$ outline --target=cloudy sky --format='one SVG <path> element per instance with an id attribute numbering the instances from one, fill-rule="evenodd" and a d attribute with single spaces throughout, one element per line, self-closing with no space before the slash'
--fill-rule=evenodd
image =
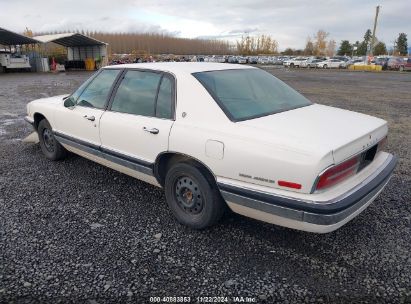
<path id="1" fill-rule="evenodd" d="M 313 35 L 318 29 L 325 29 L 338 44 L 343 38 L 352 41 L 361 40 L 367 28 L 372 28 L 376 5 L 382 5 L 376 36 L 390 47 L 400 32 L 406 32 L 411 40 L 411 0 L 325 0 L 321 1 L 293 0 L 176 0 L 172 1 L 144 0 L 97 1 L 93 0 L 61 0 L 57 1 L 41 0 L 32 1 L 26 0 L 0 0 L 0 26 L 18 32 L 23 32 L 26 26 L 36 32 L 47 31 L 65 31 L 74 29 L 95 30 L 114 32 L 164 32 L 180 37 L 197 38 L 195 37 L 226 39 L 234 41 L 246 33 L 254 35 L 261 34 L 270 34 L 279 42 L 280 50 L 287 47 L 303 48 L 309 35 Z"/>

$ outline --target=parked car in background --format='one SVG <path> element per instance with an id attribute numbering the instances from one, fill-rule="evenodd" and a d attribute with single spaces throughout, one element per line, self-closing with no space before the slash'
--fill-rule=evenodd
<path id="1" fill-rule="evenodd" d="M 264 56 L 262 57 L 258 57 L 258 64 L 268 64 L 269 62 L 268 58 Z"/>
<path id="2" fill-rule="evenodd" d="M 257 64 L 258 62 L 258 57 L 255 57 L 251 56 L 247 58 L 249 64 Z"/>
<path id="3" fill-rule="evenodd" d="M 291 59 L 287 56 L 280 56 L 276 58 L 276 60 L 275 64 L 278 65 L 283 65 L 284 61 Z"/>
<path id="4" fill-rule="evenodd" d="M 238 63 L 238 61 L 237 56 L 229 56 L 227 60 L 228 63 Z"/>
<path id="5" fill-rule="evenodd" d="M 323 69 L 330 68 L 344 68 L 346 67 L 346 63 L 344 61 L 337 59 L 329 59 L 319 62 L 316 64 L 318 68 L 325 68 Z"/>
<path id="6" fill-rule="evenodd" d="M 351 59 L 350 58 L 346 56 L 334 56 L 329 59 L 337 59 L 342 61 L 347 62 Z"/>
<path id="7" fill-rule="evenodd" d="M 245 57 L 240 57 L 242 56 L 238 57 L 237 58 L 237 63 L 240 64 L 246 64 L 247 62 L 247 58 Z"/>
<path id="8" fill-rule="evenodd" d="M 399 57 L 391 57 L 387 62 L 387 70 L 403 70 L 404 68 L 404 62 L 403 58 Z"/>
<path id="9" fill-rule="evenodd" d="M 411 57 L 409 58 L 404 58 L 403 61 L 404 65 L 403 63 L 402 70 L 405 71 L 410 71 L 411 69 Z"/>
<path id="10" fill-rule="evenodd" d="M 45 98 L 28 103 L 26 119 L 38 134 L 42 153 L 50 160 L 64 159 L 69 151 L 164 189 L 166 201 L 174 216 L 179 222 L 192 228 L 201 229 L 215 224 L 222 216 L 227 207 L 237 213 L 267 222 L 295 229 L 321 233 L 336 230 L 362 212 L 382 190 L 388 182 L 396 164 L 396 157 L 383 151 L 388 129 L 386 121 L 367 115 L 313 103 L 271 74 L 251 66 L 208 63 L 185 62 L 181 63 L 145 63 L 103 67 L 72 94 Z"/>
<path id="11" fill-rule="evenodd" d="M 223 56 L 215 56 L 215 58 L 214 62 L 223 63 L 227 62 L 226 61 L 225 57 Z"/>
<path id="12" fill-rule="evenodd" d="M 374 64 L 377 65 L 383 66 L 382 67 L 382 69 L 385 70 L 387 69 L 387 65 L 388 63 L 389 57 L 376 57 L 374 60 Z"/>
<path id="13" fill-rule="evenodd" d="M 306 64 L 307 58 L 305 57 L 298 57 L 296 58 L 295 58 L 288 60 L 284 62 L 284 66 L 287 66 L 291 68 L 298 68 Z"/>
<path id="14" fill-rule="evenodd" d="M 352 59 L 346 62 L 346 66 L 347 68 L 352 65 L 355 65 L 359 63 L 363 63 L 364 61 L 364 59 L 360 59 L 359 58 L 355 59 Z"/>
<path id="15" fill-rule="evenodd" d="M 301 63 L 301 67 L 310 68 L 316 68 L 317 63 L 324 61 L 324 59 L 310 58 L 306 60 Z"/>

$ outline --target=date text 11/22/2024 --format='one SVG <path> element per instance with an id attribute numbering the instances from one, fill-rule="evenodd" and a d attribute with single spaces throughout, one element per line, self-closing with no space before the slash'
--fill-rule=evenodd
<path id="1" fill-rule="evenodd" d="M 255 303 L 257 302 L 255 297 L 249 297 L 235 296 L 231 297 L 219 296 L 201 296 L 197 297 L 177 296 L 168 296 L 158 297 L 154 296 L 149 298 L 150 303 L 192 303 L 193 301 L 196 303 L 229 303 L 227 302 L 234 303 Z"/>

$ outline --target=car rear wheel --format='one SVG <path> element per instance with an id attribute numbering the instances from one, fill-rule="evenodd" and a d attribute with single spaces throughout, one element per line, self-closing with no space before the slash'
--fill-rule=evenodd
<path id="1" fill-rule="evenodd" d="M 39 139 L 41 149 L 43 153 L 48 159 L 53 160 L 59 160 L 65 158 L 67 154 L 67 150 L 55 139 L 52 129 L 49 123 L 46 119 L 42 119 L 39 124 L 37 131 Z"/>
<path id="2" fill-rule="evenodd" d="M 294 68 L 294 64 L 292 62 L 290 65 L 290 68 Z"/>
<path id="3" fill-rule="evenodd" d="M 226 205 L 218 189 L 212 176 L 207 171 L 193 163 L 177 163 L 168 170 L 165 181 L 165 193 L 167 202 L 173 214 L 180 223 L 195 229 L 202 229 L 214 225 L 221 217 L 226 209 Z"/>
<path id="4" fill-rule="evenodd" d="M 329 68 L 328 67 L 327 64 L 323 65 L 324 70 L 325 69 Z"/>

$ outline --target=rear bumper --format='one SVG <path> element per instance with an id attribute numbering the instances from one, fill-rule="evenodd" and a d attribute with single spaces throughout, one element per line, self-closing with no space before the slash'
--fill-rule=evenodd
<path id="1" fill-rule="evenodd" d="M 323 202 L 300 200 L 256 191 L 219 183 L 219 187 L 222 195 L 231 209 L 237 213 L 271 223 L 287 227 L 311 232 L 324 233 L 334 231 L 349 221 L 364 210 L 376 197 L 382 190 L 388 182 L 397 163 L 397 157 L 390 154 L 380 168 L 360 184 L 353 189 L 329 201 Z"/>

